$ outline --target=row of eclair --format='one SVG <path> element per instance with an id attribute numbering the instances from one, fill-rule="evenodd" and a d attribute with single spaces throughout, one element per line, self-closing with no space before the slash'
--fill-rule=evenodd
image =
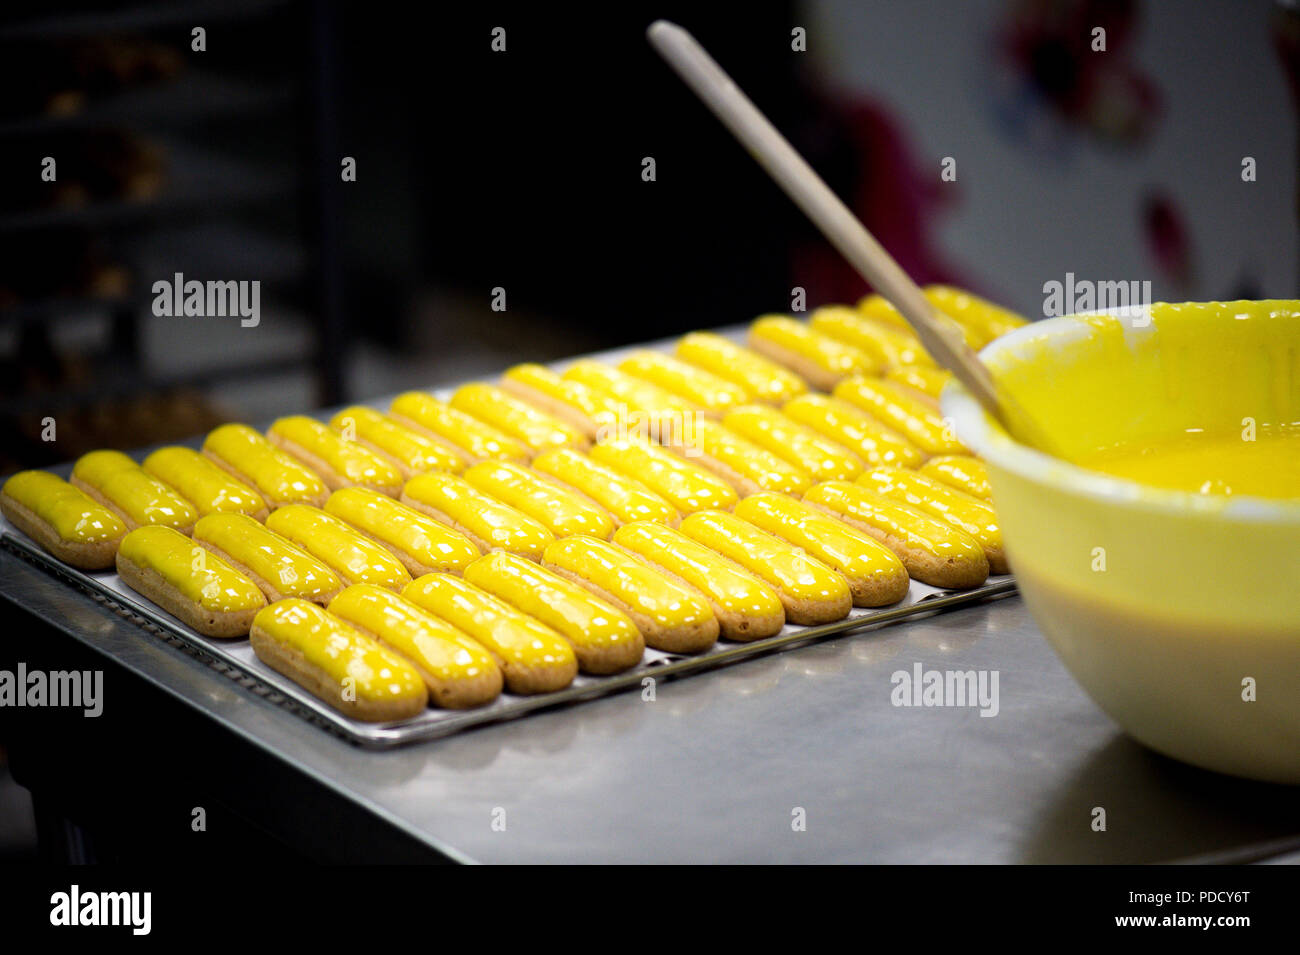
<path id="1" fill-rule="evenodd" d="M 898 343 L 908 336 L 903 326 L 871 317 L 868 299 L 853 316 L 834 316 L 841 337 L 829 335 L 828 308 L 816 311 L 804 329 L 803 352 L 759 346 L 774 318 L 759 319 L 751 329 L 752 351 L 708 332 L 687 335 L 672 355 L 638 351 L 615 367 L 582 360 L 558 375 L 539 365 L 516 366 L 494 385 L 464 385 L 446 404 L 416 391 L 395 398 L 387 414 L 361 407 L 345 409 L 325 424 L 301 415 L 278 420 L 264 436 L 243 425 L 225 425 L 208 435 L 201 452 L 176 446 L 155 451 L 139 465 L 118 451 L 93 452 L 75 463 L 70 484 L 47 472 L 23 472 L 6 482 L 0 501 L 9 520 L 61 559 L 89 569 L 117 565 L 124 581 L 203 633 L 236 636 L 250 631 L 259 656 L 339 707 L 368 720 L 400 718 L 391 707 L 368 708 L 377 687 L 338 699 L 340 674 L 365 672 L 376 646 L 414 666 L 425 696 L 444 706 L 478 705 L 502 690 L 537 693 L 567 685 L 577 669 L 604 674 L 636 665 L 646 644 L 675 652 L 699 652 L 718 638 L 755 640 L 791 623 L 829 623 L 857 606 L 883 606 L 903 598 L 909 576 L 942 587 L 970 587 L 1007 570 L 982 468 L 947 432 L 934 400 L 945 379 L 916 343 L 875 364 L 844 337 L 887 328 L 880 341 Z M 803 380 L 809 354 L 846 373 L 817 381 L 834 394 L 815 395 Z M 406 633 L 456 631 L 454 640 L 405 640 L 390 632 L 401 619 Z"/>

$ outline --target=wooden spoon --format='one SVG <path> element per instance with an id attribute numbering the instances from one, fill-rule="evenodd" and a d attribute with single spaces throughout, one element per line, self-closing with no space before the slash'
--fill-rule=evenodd
<path id="1" fill-rule="evenodd" d="M 1053 444 L 1009 396 L 998 391 L 987 368 L 966 344 L 956 323 L 937 313 L 916 284 L 686 29 L 661 19 L 646 30 L 650 43 L 875 290 L 891 302 L 911 325 L 926 350 L 957 377 L 969 392 L 1019 441 L 1049 452 Z"/>

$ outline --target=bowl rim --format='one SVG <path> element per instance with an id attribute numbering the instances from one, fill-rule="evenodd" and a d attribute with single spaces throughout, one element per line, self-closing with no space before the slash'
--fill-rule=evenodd
<path id="1" fill-rule="evenodd" d="M 1016 441 L 1000 427 L 954 377 L 945 386 L 940 397 L 942 413 L 951 418 L 959 439 L 991 463 L 1028 481 L 1105 503 L 1118 503 L 1149 512 L 1183 515 L 1191 514 L 1250 523 L 1293 524 L 1300 528 L 1300 501 L 1245 495 L 1206 495 L 1188 491 L 1156 487 L 1081 467 Z M 1135 312 L 1093 310 L 1034 321 L 988 343 L 978 354 L 989 364 L 1005 353 L 1016 351 L 1032 338 L 1038 348 L 1045 342 L 1066 342 L 1085 333 L 1088 325 L 1079 319 L 1100 314 L 1114 317 L 1124 325 L 1125 333 L 1151 331 L 1148 323 L 1134 327 L 1133 320 L 1146 314 L 1146 309 Z"/>

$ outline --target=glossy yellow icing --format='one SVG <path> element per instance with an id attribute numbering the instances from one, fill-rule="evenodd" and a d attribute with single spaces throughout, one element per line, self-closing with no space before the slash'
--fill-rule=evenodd
<path id="1" fill-rule="evenodd" d="M 614 542 L 667 570 L 703 593 L 725 611 L 747 617 L 769 618 L 784 613 L 780 600 L 769 587 L 749 572 L 741 569 L 712 550 L 672 528 L 648 522 L 637 522 L 623 526 L 615 533 Z"/>
<path id="2" fill-rule="evenodd" d="M 404 497 L 439 511 L 490 547 L 504 550 L 537 560 L 546 546 L 555 536 L 539 521 L 476 487 L 463 478 L 445 474 L 431 473 L 417 476 L 409 481 L 404 490 Z"/>
<path id="3" fill-rule="evenodd" d="M 696 422 L 693 442 L 680 446 L 680 451 L 689 459 L 692 453 L 702 454 L 718 462 L 742 478 L 752 482 L 762 489 L 791 494 L 803 493 L 813 482 L 807 473 L 772 452 L 718 423 L 707 419 L 701 419 Z"/>
<path id="4" fill-rule="evenodd" d="M 481 420 L 511 436 L 528 447 L 533 452 L 559 447 L 586 445 L 586 438 L 580 431 L 571 425 L 518 399 L 501 389 L 484 383 L 472 383 L 459 387 L 449 400 L 452 407 Z"/>
<path id="5" fill-rule="evenodd" d="M 264 606 L 266 602 L 262 592 L 253 581 L 216 556 L 207 552 L 181 533 L 165 526 L 141 526 L 126 535 L 119 546 L 119 555 L 134 564 L 153 571 L 188 600 L 198 603 L 206 610 L 216 613 L 236 613 Z"/>
<path id="6" fill-rule="evenodd" d="M 635 377 L 642 379 L 680 396 L 697 408 L 719 414 L 731 408 L 745 403 L 751 399 L 750 391 L 738 384 L 660 352 L 642 349 L 634 352 L 619 364 L 619 369 Z"/>
<path id="7" fill-rule="evenodd" d="M 902 435 L 926 453 L 932 455 L 968 454 L 967 449 L 956 439 L 955 432 L 933 407 L 894 383 L 880 379 L 852 378 L 840 382 L 833 391 L 834 397 L 857 407 Z"/>
<path id="8" fill-rule="evenodd" d="M 266 504 L 258 493 L 217 466 L 199 452 L 183 446 L 168 446 L 155 451 L 143 460 L 142 468 L 154 477 L 173 488 L 191 503 L 199 515 L 222 512 L 231 513 L 256 514 L 266 509 Z"/>
<path id="9" fill-rule="evenodd" d="M 605 601 L 597 598 L 580 586 L 542 568 L 536 563 L 508 553 L 496 552 L 482 557 L 466 568 L 465 580 L 498 597 L 584 647 L 599 649 L 643 645 L 640 633 L 628 617 Z"/>
<path id="10" fill-rule="evenodd" d="M 1105 314 L 1081 316 L 1021 332 L 1020 344 L 1003 351 L 988 363 L 997 383 L 1051 435 L 1057 455 L 1078 464 L 1114 449 L 1170 444 L 1164 451 L 1176 451 L 1184 441 L 1205 444 L 1282 436 L 1300 429 L 1300 352 L 1293 337 L 1300 317 L 1300 305 L 1293 301 L 1266 301 L 1154 304 L 1144 318 L 1130 322 Z M 1262 440 L 1245 454 L 1270 454 Z M 1069 326 L 1063 336 L 1059 324 Z"/>
<path id="11" fill-rule="evenodd" d="M 809 328 L 856 348 L 871 356 L 879 367 L 883 369 L 918 365 L 934 367 L 935 363 L 913 335 L 890 326 L 866 318 L 856 308 L 840 305 L 817 308 L 809 315 Z"/>
<path id="12" fill-rule="evenodd" d="M 291 598 L 275 602 L 257 613 L 253 625 L 272 639 L 301 653 L 307 663 L 321 670 L 342 688 L 345 680 L 350 678 L 357 699 L 377 702 L 402 701 L 428 698 L 425 684 L 415 669 L 398 654 L 361 633 L 344 620 L 305 600 Z"/>
<path id="13" fill-rule="evenodd" d="M 803 501 L 820 505 L 831 511 L 876 529 L 903 542 L 908 546 L 951 561 L 976 561 L 983 557 L 983 551 L 978 541 L 926 512 L 885 496 L 860 484 L 845 482 L 825 482 L 810 489 L 804 496 Z"/>
<path id="14" fill-rule="evenodd" d="M 420 564 L 458 573 L 480 554 L 478 549 L 468 538 L 421 513 L 373 490 L 353 487 L 333 492 L 326 504 L 326 511 L 370 536 L 415 558 Z M 431 476 L 432 472 L 412 480 L 419 480 Z"/>
<path id="15" fill-rule="evenodd" d="M 114 539 L 125 533 L 126 527 L 112 511 L 96 502 L 82 491 L 52 473 L 36 470 L 17 472 L 4 483 L 4 492 L 52 526 L 62 541 L 73 543 L 96 543 Z"/>
<path id="16" fill-rule="evenodd" d="M 829 516 L 802 501 L 779 494 L 761 493 L 746 498 L 737 505 L 734 513 L 759 528 L 808 553 L 851 580 L 884 582 L 898 579 L 906 574 L 904 566 L 894 553 L 874 538 Z"/>
<path id="17" fill-rule="evenodd" d="M 719 335 L 708 332 L 691 332 L 677 342 L 676 354 L 680 359 L 740 386 L 756 400 L 778 404 L 809 391 L 807 383 L 793 372 L 755 352 Z"/>
<path id="18" fill-rule="evenodd" d="M 404 589 L 403 596 L 481 643 L 506 664 L 532 668 L 576 668 L 576 658 L 572 647 L 564 638 L 549 627 L 465 580 L 445 574 L 429 574 L 419 578 Z"/>
<path id="19" fill-rule="evenodd" d="M 533 363 L 515 365 L 504 373 L 504 379 L 524 386 L 555 401 L 566 405 L 598 426 L 615 426 L 621 415 L 626 413 L 626 406 L 605 392 L 590 387 L 577 380 L 564 378 L 544 366 Z"/>
<path id="20" fill-rule="evenodd" d="M 897 464 L 910 467 L 917 466 L 925 460 L 926 455 L 908 440 L 854 406 L 835 398 L 810 393 L 790 401 L 781 409 L 787 416 L 850 449 L 869 465 L 882 464 Z"/>
<path id="21" fill-rule="evenodd" d="M 1211 495 L 1249 495 L 1270 498 L 1300 499 L 1300 426 L 1300 422 L 1286 431 L 1258 431 L 1248 440 L 1244 440 L 1242 431 L 1214 434 L 1196 431 L 1138 445 L 1126 444 L 1077 459 L 1081 466 L 1136 481 L 1145 485 Z"/>
<path id="22" fill-rule="evenodd" d="M 865 320 L 890 327 L 917 341 L 915 333 L 908 322 L 892 304 L 877 294 L 871 294 L 860 300 L 855 306 Z M 981 347 L 985 340 L 982 335 L 978 335 L 970 328 L 939 312 L 937 319 L 961 335 L 966 345 L 977 350 Z"/>
<path id="23" fill-rule="evenodd" d="M 642 482 L 684 514 L 702 510 L 731 508 L 738 498 L 734 489 L 722 479 L 660 447 L 638 438 L 607 440 L 596 444 L 589 453 L 592 458 Z"/>
<path id="24" fill-rule="evenodd" d="M 111 450 L 100 450 L 83 455 L 74 465 L 73 476 L 95 490 L 138 525 L 160 525 L 179 529 L 190 527 L 198 517 L 195 507 L 169 487 L 147 473 L 127 455 Z"/>
<path id="25" fill-rule="evenodd" d="M 626 410 L 622 416 L 627 422 L 626 428 L 668 412 L 685 414 L 695 412 L 695 406 L 685 399 L 649 382 L 593 360 L 581 360 L 570 366 L 563 374 L 564 379 L 576 381 L 623 404 Z"/>
<path id="26" fill-rule="evenodd" d="M 803 550 L 789 544 L 730 513 L 714 511 L 691 515 L 682 521 L 681 532 L 726 558 L 734 561 L 796 600 L 829 601 L 846 601 L 851 599 L 848 585 L 842 576 Z"/>
<path id="27" fill-rule="evenodd" d="M 860 457 L 843 445 L 798 422 L 777 409 L 763 405 L 747 405 L 732 411 L 723 420 L 724 425 L 743 437 L 779 456 L 811 477 L 812 481 L 852 479 L 863 472 L 865 465 Z"/>
<path id="28" fill-rule="evenodd" d="M 975 333 L 981 347 L 991 340 L 1027 324 L 1026 319 L 1011 311 L 963 290 L 944 285 L 929 285 L 923 291 L 934 307 Z"/>
<path id="29" fill-rule="evenodd" d="M 399 589 L 412 579 L 403 565 L 384 547 L 354 529 L 343 521 L 316 507 L 298 504 L 280 508 L 270 514 L 266 522 L 267 527 L 326 564 L 347 584 L 370 584 Z"/>
<path id="30" fill-rule="evenodd" d="M 316 501 L 329 492 L 319 476 L 287 454 L 276 448 L 254 429 L 242 424 L 227 424 L 214 429 L 205 440 L 203 448 L 248 478 L 273 507 L 285 504 Z"/>
<path id="31" fill-rule="evenodd" d="M 559 449 L 539 455 L 532 461 L 532 468 L 578 490 L 605 508 L 621 523 L 645 520 L 675 525 L 679 517 L 678 512 L 668 501 L 638 481 L 571 449 Z"/>
<path id="32" fill-rule="evenodd" d="M 498 669 L 496 663 L 486 648 L 455 627 L 394 592 L 375 585 L 357 584 L 345 589 L 330 602 L 328 609 L 331 614 L 361 629 L 387 647 L 416 664 L 436 679 L 446 681 L 475 680 Z"/>
<path id="33" fill-rule="evenodd" d="M 464 462 L 459 455 L 445 446 L 401 424 L 384 414 L 366 406 L 350 406 L 331 417 L 330 426 L 346 439 L 350 437 L 367 443 L 392 458 L 413 473 L 434 470 L 457 472 L 464 468 Z"/>
<path id="34" fill-rule="evenodd" d="M 932 458 L 919 468 L 918 472 L 978 498 L 991 501 L 992 497 L 986 466 L 983 462 L 973 456 L 953 455 Z"/>
<path id="35" fill-rule="evenodd" d="M 401 394 L 390 404 L 390 412 L 404 418 L 457 448 L 463 449 L 467 457 L 474 460 L 493 459 L 526 461 L 531 454 L 525 446 L 500 430 L 450 406 L 425 393 L 412 391 Z"/>
<path id="36" fill-rule="evenodd" d="M 756 319 L 750 326 L 750 336 L 769 342 L 810 362 L 828 373 L 841 376 L 876 373 L 882 369 L 882 364 L 865 352 L 814 330 L 804 323 L 782 315 L 768 315 Z"/>
<path id="37" fill-rule="evenodd" d="M 893 467 L 878 467 L 858 478 L 858 483 L 885 496 L 940 518 L 979 541 L 986 548 L 1002 548 L 1001 534 L 994 509 L 988 502 L 959 491 L 946 484 L 920 474 Z"/>
<path id="38" fill-rule="evenodd" d="M 339 589 L 342 585 L 338 577 L 322 562 L 246 515 L 216 513 L 201 518 L 194 527 L 193 540 L 214 546 L 273 587 L 282 595 L 316 600 Z"/>
<path id="39" fill-rule="evenodd" d="M 483 492 L 533 518 L 544 526 L 557 538 L 579 534 L 587 534 L 605 539 L 614 531 L 614 519 L 601 507 L 522 466 L 508 462 L 483 462 L 468 469 L 464 475 L 466 481 Z"/>
<path id="40" fill-rule="evenodd" d="M 321 460 L 343 479 L 351 483 L 396 490 L 402 484 L 402 475 L 392 464 L 358 443 L 346 441 L 326 425 L 307 416 L 298 415 L 281 418 L 274 422 L 269 430 Z"/>
<path id="41" fill-rule="evenodd" d="M 940 397 L 943 388 L 953 377 L 951 373 L 941 368 L 920 366 L 908 366 L 892 369 L 883 376 L 889 381 L 910 387 L 936 400 Z"/>
<path id="42" fill-rule="evenodd" d="M 623 603 L 653 620 L 657 625 L 667 628 L 687 626 L 713 619 L 712 609 L 702 595 L 675 582 L 660 572 L 608 542 L 580 536 L 557 541 L 548 547 L 544 556 L 544 562 L 585 579 Z"/>

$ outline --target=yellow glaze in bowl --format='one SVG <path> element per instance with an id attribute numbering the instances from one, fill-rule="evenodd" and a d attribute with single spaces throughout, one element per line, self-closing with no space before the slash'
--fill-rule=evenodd
<path id="1" fill-rule="evenodd" d="M 1212 493 L 1158 487 L 1159 475 L 1144 469 L 1142 483 L 1082 466 L 1126 447 L 1135 457 L 1156 448 L 1145 468 L 1186 475 L 1187 462 L 1169 451 L 1204 437 L 1203 484 L 1256 453 L 1262 469 L 1272 457 L 1268 440 L 1286 440 L 1300 428 L 1300 302 L 1269 301 L 1157 305 L 1127 316 L 1083 315 L 1054 319 L 1016 330 L 983 350 L 994 377 L 1056 440 L 1066 461 L 1013 442 L 956 383 L 944 390 L 943 404 L 962 438 L 985 459 L 1010 559 L 1021 591 L 1037 622 L 1066 665 L 1097 703 L 1135 738 L 1162 753 L 1205 768 L 1267 781 L 1300 783 L 1300 499 Z M 1223 440 L 1238 435 L 1237 464 L 1222 460 Z"/>

